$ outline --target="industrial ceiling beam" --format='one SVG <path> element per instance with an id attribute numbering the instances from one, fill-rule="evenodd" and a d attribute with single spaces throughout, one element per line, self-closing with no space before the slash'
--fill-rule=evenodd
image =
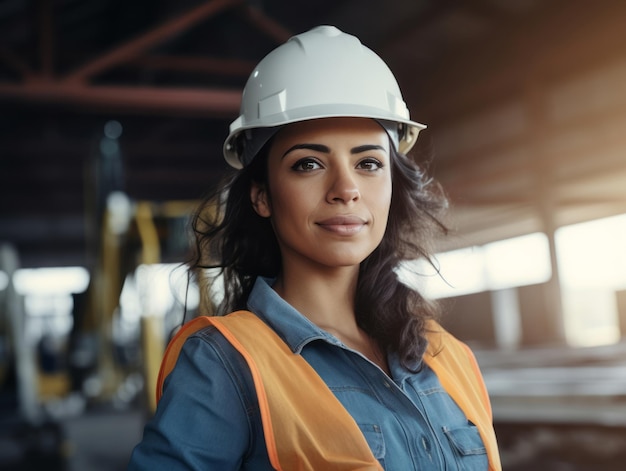
<path id="1" fill-rule="evenodd" d="M 165 23 L 80 67 L 66 76 L 64 80 L 70 82 L 86 81 L 94 76 L 130 60 L 176 35 L 188 30 L 200 22 L 205 20 L 223 10 L 240 5 L 244 0 L 210 0 L 184 14 Z"/>
<path id="2" fill-rule="evenodd" d="M 225 76 L 242 77 L 246 77 L 251 73 L 255 66 L 255 62 L 236 59 L 219 59 L 207 57 L 203 57 L 187 56 L 188 57 L 155 55 L 156 56 L 146 56 L 135 59 L 128 65 L 132 67 L 137 67 L 143 69 L 164 70 L 177 72 Z"/>
<path id="3" fill-rule="evenodd" d="M 240 90 L 218 90 L 204 89 L 115 86 L 99 86 L 75 84 L 63 82 L 32 81 L 25 84 L 14 84 L 0 83 L 0 100 L 15 100 L 38 103 L 73 105 L 103 109 L 111 109 L 122 112 L 175 112 L 197 116 L 224 117 L 236 116 L 239 110 L 240 100 Z"/>
<path id="4" fill-rule="evenodd" d="M 53 15 L 53 9 L 50 0 L 38 0 L 37 4 L 39 39 L 39 46 L 40 74 L 44 77 L 51 77 L 54 73 L 54 52 L 55 41 Z"/>
<path id="5" fill-rule="evenodd" d="M 231 76 L 247 76 L 255 65 L 248 61 L 185 57 L 140 57 L 148 50 L 187 30 L 223 10 L 239 6 L 245 2 L 241 0 L 210 0 L 187 12 L 94 59 L 62 77 L 54 78 L 54 60 L 52 12 L 49 0 L 38 0 L 41 72 L 35 73 L 22 61 L 8 50 L 0 50 L 0 59 L 20 75 L 22 83 L 0 83 L 0 100 L 6 100 L 86 106 L 124 111 L 150 111 L 181 112 L 186 114 L 225 117 L 235 116 L 239 109 L 241 91 L 137 86 L 133 87 L 109 85 L 88 85 L 89 79 L 120 65 L 132 64 L 178 71 L 210 73 Z M 278 42 L 282 42 L 293 36 L 291 32 L 266 15 L 258 8 L 248 6 L 240 11 L 255 27 Z"/>
<path id="6" fill-rule="evenodd" d="M 21 79 L 26 80 L 31 79 L 34 75 L 33 71 L 23 59 L 14 53 L 9 49 L 0 45 L 0 63 L 2 63 L 19 75 Z"/>
<path id="7" fill-rule="evenodd" d="M 247 6 L 243 11 L 244 17 L 263 33 L 272 38 L 279 44 L 286 42 L 289 38 L 293 36 L 293 33 L 271 18 L 264 14 L 262 10 L 259 8 L 251 6 Z"/>

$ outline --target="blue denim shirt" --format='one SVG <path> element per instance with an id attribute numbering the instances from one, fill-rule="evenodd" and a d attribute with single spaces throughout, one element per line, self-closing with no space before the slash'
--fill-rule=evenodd
<path id="1" fill-rule="evenodd" d="M 443 389 L 434 373 L 425 364 L 418 374 L 403 369 L 393 352 L 388 359 L 391 377 L 359 353 L 348 348 L 334 336 L 320 329 L 278 296 L 266 280 L 259 278 L 249 298 L 249 309 L 270 325 L 295 353 L 301 354 L 317 372 L 359 425 L 373 453 L 386 471 L 429 470 L 484 470 L 488 468 L 486 451 L 477 430 Z M 263 471 L 272 469 L 265 447 L 260 416 L 251 376 L 241 355 L 213 328 L 207 328 L 195 334 L 186 341 L 176 366 L 165 382 L 163 395 L 154 416 L 145 427 L 143 439 L 133 452 L 128 470 L 172 471 L 185 470 L 246 470 Z"/>

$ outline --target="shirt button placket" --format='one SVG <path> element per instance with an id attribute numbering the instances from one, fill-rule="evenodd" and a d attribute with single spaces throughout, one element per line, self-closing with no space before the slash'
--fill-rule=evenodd
<path id="1" fill-rule="evenodd" d="M 422 446 L 429 456 L 431 456 L 431 452 L 430 454 L 431 448 L 431 443 L 429 439 L 424 435 L 422 435 L 421 440 L 421 442 Z"/>

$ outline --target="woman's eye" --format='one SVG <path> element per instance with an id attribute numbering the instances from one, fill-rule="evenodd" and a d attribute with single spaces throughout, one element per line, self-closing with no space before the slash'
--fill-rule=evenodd
<path id="1" fill-rule="evenodd" d="M 369 171 L 374 171 L 379 169 L 383 167 L 383 163 L 380 161 L 376 159 L 370 158 L 372 159 L 365 159 L 359 162 L 357 168 Z"/>
<path id="2" fill-rule="evenodd" d="M 321 168 L 321 165 L 315 160 L 311 158 L 306 158 L 297 161 L 292 167 L 292 170 L 305 172 L 316 170 Z"/>

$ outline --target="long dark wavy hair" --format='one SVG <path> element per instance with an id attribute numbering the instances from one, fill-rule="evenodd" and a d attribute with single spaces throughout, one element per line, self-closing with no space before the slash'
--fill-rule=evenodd
<path id="1" fill-rule="evenodd" d="M 360 265 L 355 302 L 356 319 L 359 326 L 376 341 L 383 350 L 396 352 L 403 366 L 412 371 L 418 370 L 427 345 L 426 336 L 428 320 L 438 318 L 439 310 L 437 304 L 423 297 L 418 290 L 401 282 L 397 272 L 402 262 L 419 259 L 432 260 L 431 244 L 435 234 L 448 232 L 439 217 L 447 207 L 447 200 L 439 185 L 411 158 L 395 151 L 391 144 L 392 198 L 386 231 L 381 243 Z M 250 198 L 250 189 L 253 182 L 267 186 L 267 162 L 270 140 L 249 165 L 232 176 L 205 198 L 192 218 L 192 227 L 195 238 L 194 254 L 190 264 L 191 271 L 200 277 L 200 289 L 207 293 L 206 269 L 218 269 L 218 274 L 223 276 L 223 300 L 212 308 L 216 314 L 221 315 L 244 308 L 257 276 L 276 277 L 281 269 L 281 254 L 270 220 L 259 216 L 253 209 Z"/>

